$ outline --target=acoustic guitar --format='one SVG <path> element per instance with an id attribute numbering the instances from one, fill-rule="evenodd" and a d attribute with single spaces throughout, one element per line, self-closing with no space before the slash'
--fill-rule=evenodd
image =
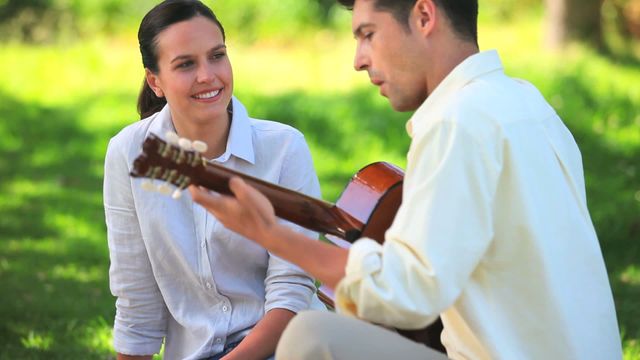
<path id="1" fill-rule="evenodd" d="M 389 228 L 402 201 L 402 185 L 404 173 L 400 168 L 385 162 L 377 162 L 366 166 L 353 176 L 335 204 L 287 189 L 207 161 L 199 154 L 207 148 L 201 148 L 204 144 L 192 143 L 184 139 L 178 139 L 176 134 L 167 134 L 168 142 L 151 133 L 142 144 L 142 153 L 134 160 L 130 176 L 140 177 L 161 181 L 163 185 L 157 186 L 150 182 L 143 183 L 143 187 L 179 197 L 182 191 L 191 184 L 202 186 L 222 194 L 232 195 L 228 185 L 230 179 L 235 176 L 240 177 L 267 197 L 273 205 L 276 216 L 322 234 L 330 243 L 348 249 L 354 241 L 362 237 L 368 237 L 382 244 L 384 240 L 384 233 Z M 434 323 L 422 330 L 397 330 L 404 336 L 433 348 L 445 352 L 440 340 L 442 325 L 439 319 Z M 334 295 L 331 289 L 321 286 L 317 295 L 328 308 L 334 309 Z M 174 184 L 178 189 L 172 190 L 166 183 Z"/>

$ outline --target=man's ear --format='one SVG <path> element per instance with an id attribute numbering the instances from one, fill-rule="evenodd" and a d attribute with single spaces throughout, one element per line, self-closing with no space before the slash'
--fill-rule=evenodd
<path id="1" fill-rule="evenodd" d="M 412 10 L 411 20 L 414 24 L 419 32 L 424 35 L 427 35 L 431 33 L 436 24 L 436 13 L 437 9 L 436 5 L 433 0 L 417 0 Z"/>
<path id="2" fill-rule="evenodd" d="M 152 90 L 156 95 L 156 96 L 160 98 L 164 97 L 164 94 L 160 86 L 160 82 L 158 76 L 151 71 L 149 69 L 145 68 L 145 75 L 147 83 Z"/>

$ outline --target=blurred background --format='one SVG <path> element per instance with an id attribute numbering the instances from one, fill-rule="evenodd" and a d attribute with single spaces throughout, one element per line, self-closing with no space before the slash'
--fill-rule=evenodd
<path id="1" fill-rule="evenodd" d="M 110 343 L 115 301 L 108 289 L 108 256 L 102 202 L 103 160 L 108 139 L 126 125 L 137 120 L 136 99 L 144 75 L 135 34 L 142 16 L 157 2 L 148 0 L 0 0 L 0 359 L 114 359 Z M 613 289 L 626 360 L 640 358 L 640 0 L 480 0 L 480 48 L 500 50 L 508 74 L 531 81 L 555 107 L 576 138 L 583 155 L 590 212 L 598 232 Z M 326 0 L 213 0 L 204 2 L 212 7 L 226 27 L 229 51 L 234 70 L 236 95 L 246 104 L 252 116 L 289 123 L 304 132 L 309 142 L 326 201 L 334 201 L 356 170 L 373 161 L 385 160 L 404 167 L 409 141 L 403 126 L 410 113 L 394 113 L 365 75 L 353 71 L 352 60 L 355 43 L 350 33 L 350 13 Z"/>

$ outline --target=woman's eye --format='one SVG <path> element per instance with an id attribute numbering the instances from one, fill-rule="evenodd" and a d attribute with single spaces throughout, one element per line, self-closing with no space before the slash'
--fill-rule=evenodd
<path id="1" fill-rule="evenodd" d="M 212 55 L 212 59 L 217 60 L 222 58 L 226 56 L 226 53 L 222 52 L 218 52 L 220 53 L 215 53 Z"/>
<path id="2" fill-rule="evenodd" d="M 368 32 L 364 33 L 364 38 L 368 40 L 370 40 L 373 36 L 374 33 L 372 32 Z"/>
<path id="3" fill-rule="evenodd" d="M 190 67 L 192 64 L 193 66 L 193 61 L 186 61 L 177 65 L 177 68 L 182 69 Z"/>

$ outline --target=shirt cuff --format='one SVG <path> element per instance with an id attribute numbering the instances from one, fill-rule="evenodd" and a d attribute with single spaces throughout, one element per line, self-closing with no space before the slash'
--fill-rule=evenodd
<path id="1" fill-rule="evenodd" d="M 382 251 L 382 246 L 374 240 L 367 238 L 358 239 L 350 248 L 345 271 L 345 277 L 337 284 L 335 295 L 335 299 L 336 311 L 343 314 L 354 316 L 358 313 L 357 309 L 359 286 L 364 278 L 380 270 L 382 266 L 382 261 L 381 257 Z"/>
<path id="2" fill-rule="evenodd" d="M 163 339 L 151 340 L 146 341 L 139 339 L 137 340 L 125 339 L 125 335 L 118 333 L 117 329 L 114 329 L 113 346 L 115 351 L 122 354 L 134 356 L 140 356 L 158 354 L 161 348 Z"/>
<path id="3" fill-rule="evenodd" d="M 312 299 L 315 295 L 315 288 L 309 280 L 309 284 L 291 282 L 286 284 L 273 284 L 267 292 L 264 310 L 265 308 L 265 313 L 275 308 L 279 308 L 286 309 L 295 313 L 309 309 L 312 302 Z"/>

